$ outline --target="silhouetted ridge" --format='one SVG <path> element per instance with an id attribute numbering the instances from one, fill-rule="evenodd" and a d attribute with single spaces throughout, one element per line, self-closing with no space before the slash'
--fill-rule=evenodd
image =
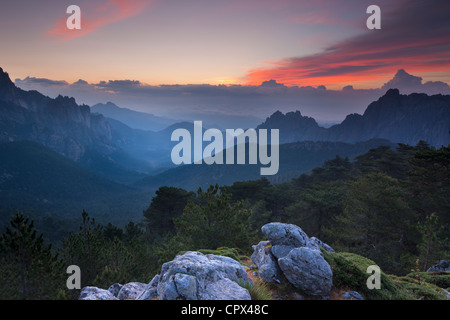
<path id="1" fill-rule="evenodd" d="M 302 116 L 300 112 L 289 112 L 284 115 L 278 110 L 257 128 L 280 129 L 280 142 L 284 143 L 309 140 L 314 141 L 339 141 L 351 143 L 379 138 L 389 140 L 396 143 L 402 143 L 414 145 L 423 140 L 436 147 L 450 144 L 450 137 L 448 133 L 450 128 L 450 95 L 429 95 L 422 93 L 414 93 L 407 95 L 402 95 L 398 89 L 389 89 L 383 96 L 369 105 L 363 115 L 355 114 L 348 115 L 342 123 L 326 129 L 318 126 L 314 119 Z"/>

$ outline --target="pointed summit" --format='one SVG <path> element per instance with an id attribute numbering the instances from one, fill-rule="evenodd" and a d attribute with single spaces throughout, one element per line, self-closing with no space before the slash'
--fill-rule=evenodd
<path id="1" fill-rule="evenodd" d="M 7 72 L 3 72 L 5 71 L 0 67 L 0 85 L 2 85 L 6 83 L 12 83 L 12 81 L 11 81 L 8 73 Z"/>
<path id="2" fill-rule="evenodd" d="M 12 81 L 11 80 L 8 73 L 6 72 L 0 67 L 0 99 L 3 100 L 8 100 L 12 99 L 15 95 L 16 87 Z"/>

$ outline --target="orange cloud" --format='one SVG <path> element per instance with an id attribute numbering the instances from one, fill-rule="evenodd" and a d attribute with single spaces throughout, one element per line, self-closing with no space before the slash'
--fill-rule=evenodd
<path id="1" fill-rule="evenodd" d="M 412 72 L 450 72 L 450 25 L 447 20 L 450 9 L 448 1 L 436 0 L 431 7 L 423 2 L 407 2 L 391 15 L 385 15 L 381 30 L 372 30 L 333 45 L 322 52 L 302 57 L 295 57 L 270 63 L 264 67 L 254 68 L 247 73 L 245 80 L 247 84 L 257 85 L 269 79 L 291 86 L 298 85 L 302 86 L 313 85 L 342 86 L 356 82 L 358 83 L 381 82 L 398 69 L 405 68 Z"/>
<path id="2" fill-rule="evenodd" d="M 129 17 L 134 16 L 142 12 L 153 0 L 104 0 L 102 1 L 95 1 L 98 6 L 92 8 L 92 1 L 79 5 L 81 9 L 81 16 L 82 26 L 81 30 L 69 30 L 66 26 L 68 15 L 62 19 L 58 20 L 55 24 L 54 28 L 48 31 L 49 35 L 56 38 L 59 41 L 66 41 L 81 37 L 94 31 L 100 27 L 108 24 L 122 20 Z"/>

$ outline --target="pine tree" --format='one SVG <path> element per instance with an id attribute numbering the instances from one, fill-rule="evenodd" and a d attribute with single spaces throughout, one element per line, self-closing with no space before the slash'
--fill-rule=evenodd
<path id="1" fill-rule="evenodd" d="M 38 235 L 34 226 L 34 222 L 24 217 L 23 213 L 17 212 L 15 216 L 10 220 L 10 225 L 0 237 L 0 266 L 0 299 L 51 299 L 56 297 L 58 292 L 65 287 L 65 278 L 66 274 L 61 261 L 52 251 L 51 245 L 45 245 L 42 234 Z"/>
<path id="2" fill-rule="evenodd" d="M 179 188 L 169 187 L 161 187 L 156 191 L 156 195 L 152 200 L 150 206 L 143 212 L 145 217 L 146 231 L 148 238 L 152 241 L 167 234 L 168 233 L 173 235 L 176 232 L 174 224 L 174 219 L 180 217 L 188 201 L 194 199 L 194 193 Z"/>
<path id="3" fill-rule="evenodd" d="M 192 249 L 216 249 L 223 246 L 229 247 L 246 248 L 249 246 L 250 236 L 249 219 L 251 215 L 251 211 L 244 208 L 242 200 L 231 205 L 231 194 L 219 193 L 219 186 L 211 186 L 205 193 L 199 188 L 198 195 L 198 203 L 189 201 L 183 212 L 182 216 L 175 221 L 178 237 Z"/>
<path id="4" fill-rule="evenodd" d="M 410 252 L 415 246 L 415 232 L 414 223 L 416 217 L 408 205 L 406 192 L 399 181 L 382 173 L 372 173 L 353 183 L 350 187 L 343 201 L 344 206 L 343 213 L 335 218 L 335 222 L 331 228 L 326 231 L 329 237 L 342 246 L 338 249 L 351 251 L 365 256 L 375 261 L 385 270 L 397 273 L 403 271 L 404 266 L 401 257 L 403 252 Z"/>
<path id="5" fill-rule="evenodd" d="M 427 216 L 424 222 L 418 224 L 418 229 L 422 238 L 422 240 L 418 246 L 420 255 L 419 259 L 422 263 L 423 272 L 425 271 L 432 265 L 437 263 L 445 254 L 446 245 L 448 244 L 448 240 L 444 234 L 444 227 L 439 224 L 439 219 L 435 213 L 433 213 L 429 216 Z"/>

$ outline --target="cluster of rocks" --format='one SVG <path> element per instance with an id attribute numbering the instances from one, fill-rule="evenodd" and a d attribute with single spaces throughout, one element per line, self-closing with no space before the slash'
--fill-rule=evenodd
<path id="1" fill-rule="evenodd" d="M 258 269 L 258 275 L 263 281 L 280 283 L 286 279 L 293 285 L 307 295 L 318 296 L 325 298 L 329 297 L 333 282 L 332 283 L 333 274 L 330 266 L 324 258 L 320 248 L 332 252 L 334 251 L 331 247 L 314 237 L 309 238 L 307 234 L 299 227 L 295 225 L 275 222 L 264 225 L 261 230 L 268 240 L 262 241 L 253 247 L 254 251 L 251 258 Z"/>
<path id="2" fill-rule="evenodd" d="M 250 300 L 251 296 L 246 288 L 250 287 L 253 282 L 247 273 L 248 269 L 232 258 L 193 251 L 189 251 L 176 257 L 162 266 L 160 274 L 156 275 L 149 284 L 133 282 L 122 285 L 117 283 L 110 286 L 107 290 L 94 287 L 84 287 L 79 295 L 79 300 L 231 300 Z M 309 237 L 299 226 L 275 222 L 264 225 L 261 229 L 267 239 L 253 246 L 254 251 L 251 258 L 257 270 L 256 275 L 266 282 L 279 283 L 286 280 L 307 295 L 328 298 L 333 284 L 333 274 L 330 266 L 324 258 L 320 248 L 333 252 L 332 248 L 315 237 Z M 362 297 L 349 295 L 349 299 L 359 299 Z"/>
<path id="3" fill-rule="evenodd" d="M 450 271 L 450 265 L 449 261 L 445 260 L 441 260 L 439 263 L 431 267 L 426 271 L 429 272 L 435 272 Z"/>
<path id="4" fill-rule="evenodd" d="M 202 300 L 251 300 L 251 296 L 245 287 L 249 287 L 253 282 L 242 265 L 234 259 L 228 257 L 189 251 L 164 264 L 161 269 L 161 273 L 153 278 L 149 284 L 134 282 L 128 283 L 124 285 L 114 284 L 107 290 L 94 287 L 86 287 L 82 289 L 79 298 L 81 300 Z"/>

